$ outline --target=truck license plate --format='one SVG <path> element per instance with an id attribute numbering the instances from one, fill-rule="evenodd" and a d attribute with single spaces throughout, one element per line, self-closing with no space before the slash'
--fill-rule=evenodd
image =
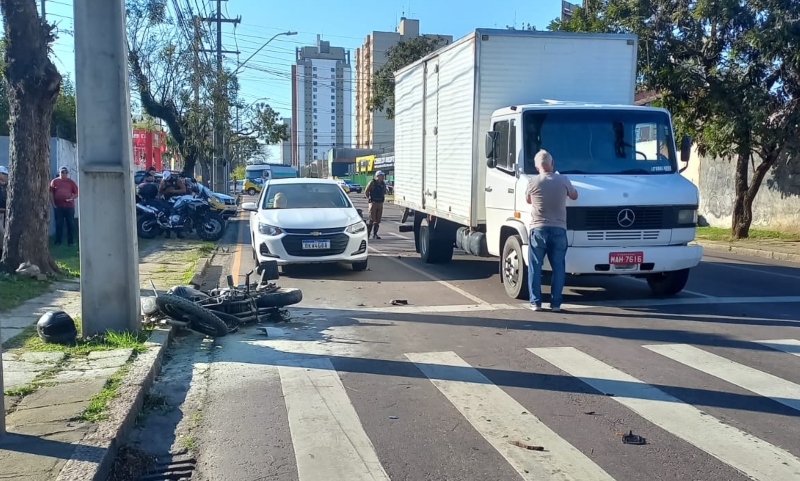
<path id="1" fill-rule="evenodd" d="M 643 252 L 613 252 L 609 254 L 609 264 L 614 265 L 623 265 L 642 264 L 644 260 Z"/>
<path id="2" fill-rule="evenodd" d="M 305 250 L 317 250 L 330 249 L 330 240 L 302 240 L 302 248 Z"/>

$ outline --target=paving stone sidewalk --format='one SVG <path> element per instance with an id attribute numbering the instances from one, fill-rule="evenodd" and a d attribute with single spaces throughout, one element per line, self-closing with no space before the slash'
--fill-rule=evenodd
<path id="1" fill-rule="evenodd" d="M 0 313 L 0 338 L 6 351 L 2 353 L 5 390 L 11 395 L 4 395 L 7 429 L 10 434 L 0 440 L 0 478 L 27 481 L 51 480 L 56 478 L 62 467 L 73 454 L 77 445 L 96 426 L 83 415 L 88 408 L 104 391 L 108 383 L 135 356 L 132 348 L 93 351 L 79 355 L 58 351 L 36 352 L 19 348 L 20 342 L 13 337 L 35 335 L 31 328 L 42 314 L 48 310 L 61 309 L 76 317 L 80 315 L 80 284 L 76 281 L 65 281 L 54 284 L 51 292 L 29 301 L 10 311 Z M 201 244 L 195 241 L 157 239 L 140 243 L 140 287 L 151 293 L 150 280 L 162 291 L 174 285 L 186 283 L 193 274 Z"/>

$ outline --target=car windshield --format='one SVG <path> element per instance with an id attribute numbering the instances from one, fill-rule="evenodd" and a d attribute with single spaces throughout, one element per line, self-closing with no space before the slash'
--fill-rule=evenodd
<path id="1" fill-rule="evenodd" d="M 622 110 L 596 109 L 591 110 L 573 109 L 552 109 L 548 110 L 533 110 L 525 112 L 523 119 L 525 155 L 524 160 L 524 173 L 536 174 L 534 156 L 541 149 L 547 150 L 553 157 L 556 170 L 563 174 L 605 174 L 628 175 L 665 174 L 677 171 L 674 139 L 669 118 L 665 113 L 659 111 L 627 109 Z"/>
<path id="2" fill-rule="evenodd" d="M 277 208 L 284 209 L 333 208 L 344 208 L 351 207 L 350 201 L 338 185 L 325 183 L 289 183 L 285 184 L 274 184 L 269 186 L 264 196 L 263 209 L 273 209 Z"/>

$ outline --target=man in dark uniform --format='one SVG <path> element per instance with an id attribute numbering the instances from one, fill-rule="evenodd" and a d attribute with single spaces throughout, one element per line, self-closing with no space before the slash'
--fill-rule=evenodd
<path id="1" fill-rule="evenodd" d="M 374 239 L 381 239 L 378 235 L 378 231 L 382 216 L 383 209 L 387 188 L 384 178 L 384 172 L 377 171 L 374 180 L 370 181 L 365 190 L 365 195 L 369 202 L 369 211 L 368 236 L 372 235 Z"/>

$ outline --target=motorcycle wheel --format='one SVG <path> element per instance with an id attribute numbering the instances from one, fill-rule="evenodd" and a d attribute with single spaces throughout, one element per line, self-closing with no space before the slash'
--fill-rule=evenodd
<path id="1" fill-rule="evenodd" d="M 156 220 L 156 219 L 148 215 L 144 216 L 137 217 L 137 232 L 139 237 L 147 239 L 153 239 L 160 233 L 160 229 Z"/>
<path id="2" fill-rule="evenodd" d="M 278 308 L 296 304 L 302 301 L 303 297 L 301 290 L 296 288 L 280 288 L 270 292 L 254 293 L 253 295 L 256 300 L 257 307 L 262 308 Z"/>
<path id="3" fill-rule="evenodd" d="M 181 297 L 175 295 L 165 294 L 157 297 L 156 302 L 160 311 L 164 314 L 177 321 L 188 323 L 191 329 L 211 337 L 223 337 L 228 334 L 229 330 L 225 322 L 218 317 L 215 313 Z"/>
<path id="4" fill-rule="evenodd" d="M 219 214 L 213 213 L 207 213 L 202 220 L 201 224 L 197 226 L 198 237 L 202 240 L 207 241 L 216 241 L 222 238 L 224 234 L 225 222 Z"/>

